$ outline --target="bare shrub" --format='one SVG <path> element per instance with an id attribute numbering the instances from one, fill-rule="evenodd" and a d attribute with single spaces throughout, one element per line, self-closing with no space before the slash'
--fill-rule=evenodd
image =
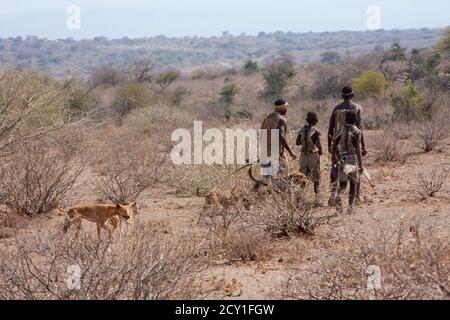
<path id="1" fill-rule="evenodd" d="M 235 231 L 228 235 L 228 238 L 225 244 L 226 253 L 228 258 L 232 260 L 258 261 L 269 259 L 271 250 L 270 243 L 270 237 L 266 233 L 259 231 L 252 231 L 247 228 L 243 228 Z"/>
<path id="2" fill-rule="evenodd" d="M 64 105 L 64 89 L 59 86 L 57 82 L 45 76 L 42 76 L 34 72 L 28 72 L 6 71 L 0 73 L 0 92 L 2 92 L 0 99 L 0 151 L 16 142 L 20 142 L 37 137 L 58 127 L 63 123 L 64 108 L 60 107 Z"/>
<path id="3" fill-rule="evenodd" d="M 436 196 L 437 193 L 441 191 L 445 183 L 448 176 L 448 169 L 441 169 L 436 167 L 431 170 L 431 172 L 427 172 L 425 173 L 421 172 L 417 174 L 417 182 L 413 191 L 417 194 L 423 199 Z"/>
<path id="4" fill-rule="evenodd" d="M 168 145 L 173 143 L 170 140 L 170 133 L 176 129 L 192 126 L 195 116 L 192 112 L 184 109 L 175 109 L 171 106 L 163 104 L 156 105 L 153 105 L 149 107 L 136 109 L 131 112 L 125 120 L 124 125 L 134 130 L 151 137 L 158 136 L 158 140 Z M 169 134 L 161 135 L 161 132 L 165 132 Z M 171 111 L 167 112 L 170 107 Z"/>
<path id="5" fill-rule="evenodd" d="M 421 124 L 416 134 L 417 145 L 425 152 L 431 152 L 441 144 L 449 135 L 449 129 L 446 117 L 443 119 L 430 120 Z"/>
<path id="6" fill-rule="evenodd" d="M 268 258 L 270 254 L 270 238 L 266 232 L 250 224 L 248 216 L 250 213 L 240 206 L 232 206 L 224 207 L 219 205 L 214 207 L 208 208 L 200 214 L 199 224 L 208 227 L 208 232 L 207 237 L 209 245 L 209 254 L 213 257 L 225 258 L 232 261 L 237 260 L 252 261 L 263 260 Z"/>
<path id="7" fill-rule="evenodd" d="M 123 75 L 123 71 L 114 68 L 106 65 L 104 65 L 97 68 L 93 71 L 91 75 L 90 80 L 94 86 L 107 85 L 115 86 L 125 81 L 125 76 Z"/>
<path id="8" fill-rule="evenodd" d="M 273 236 L 293 236 L 297 234 L 305 233 L 312 234 L 316 228 L 323 221 L 323 217 L 318 217 L 314 210 L 315 206 L 313 202 L 307 199 L 305 191 L 302 186 L 288 179 L 281 179 L 277 180 L 273 179 L 267 188 L 268 194 L 266 201 L 258 203 L 252 216 L 253 218 L 252 222 Z"/>
<path id="9" fill-rule="evenodd" d="M 402 160 L 404 157 L 404 151 L 400 142 L 398 138 L 393 134 L 386 134 L 375 137 L 372 148 L 374 149 L 374 153 L 375 161 L 382 162 L 392 162 Z"/>
<path id="10" fill-rule="evenodd" d="M 394 126 L 392 126 L 391 130 L 392 130 L 394 137 L 400 140 L 408 140 L 412 138 L 414 132 L 412 126 L 408 124 L 404 123 L 398 123 Z"/>
<path id="11" fill-rule="evenodd" d="M 129 69 L 129 73 L 133 81 L 139 83 L 152 82 L 156 75 L 155 73 L 159 66 L 156 60 L 149 58 L 141 59 L 133 62 Z"/>
<path id="12" fill-rule="evenodd" d="M 186 299 L 203 298 L 203 293 L 200 275 L 205 266 L 198 251 L 198 240 L 189 236 L 181 236 L 179 240 L 173 240 L 168 237 L 163 237 L 150 228 L 141 227 L 135 232 L 127 235 L 119 241 L 107 242 L 99 242 L 85 235 L 76 240 L 57 234 L 36 233 L 28 239 L 17 239 L 14 252 L 1 252 L 0 267 L 0 299 L 30 299 L 75 300 L 79 299 L 110 300 Z M 80 275 L 78 289 L 74 284 L 72 271 L 79 267 Z"/>
<path id="13" fill-rule="evenodd" d="M 92 164 L 93 170 L 97 177 L 93 179 L 93 183 L 101 200 L 108 200 L 114 203 L 119 203 L 124 204 L 135 201 L 142 192 L 149 187 L 160 181 L 163 175 L 163 165 L 166 161 L 167 153 L 165 149 L 141 135 L 130 132 L 114 132 L 110 134 L 110 140 L 105 142 L 105 145 L 98 150 L 96 159 Z"/>
<path id="14" fill-rule="evenodd" d="M 387 233 L 385 229 L 374 239 L 370 239 L 353 234 L 339 241 L 339 246 L 331 249 L 324 249 L 325 256 L 309 271 L 293 272 L 288 281 L 285 297 L 300 299 L 340 300 L 357 299 L 401 300 L 408 299 L 448 299 L 450 292 L 449 276 L 450 272 L 449 257 L 449 244 L 429 232 L 426 237 L 415 228 L 415 232 L 405 233 L 401 226 L 394 231 Z M 375 277 L 380 277 L 380 283 Z"/>
<path id="15" fill-rule="evenodd" d="M 231 228 L 238 224 L 242 221 L 244 214 L 243 210 L 239 207 L 233 206 L 229 206 L 225 207 L 220 204 L 205 208 L 200 214 L 199 219 L 199 224 L 205 226 L 216 236 L 220 238 L 227 238 Z"/>
<path id="16" fill-rule="evenodd" d="M 231 190 L 237 186 L 248 187 L 248 179 L 244 171 L 243 172 L 229 176 L 241 166 L 233 165 L 198 165 L 194 166 L 188 165 L 184 165 L 180 166 L 176 166 L 172 172 L 171 179 L 177 182 L 176 186 L 178 194 L 189 195 L 195 195 L 197 190 L 204 192 L 212 189 L 218 186 Z"/>
<path id="17" fill-rule="evenodd" d="M 68 195 L 76 180 L 83 170 L 83 164 L 81 159 L 69 153 L 60 152 L 53 152 L 46 146 L 38 143 L 37 145 L 23 144 L 16 148 L 14 154 L 8 163 L 0 168 L 0 203 L 5 205 L 19 214 L 23 214 L 31 217 L 40 214 L 47 213 L 55 208 L 57 201 L 62 200 Z"/>

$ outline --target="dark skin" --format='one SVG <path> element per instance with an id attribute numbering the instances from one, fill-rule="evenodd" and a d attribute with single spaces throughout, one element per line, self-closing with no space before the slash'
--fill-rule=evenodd
<path id="1" fill-rule="evenodd" d="M 357 188 L 359 183 L 353 179 L 350 179 L 350 187 L 349 206 L 353 206 L 356 198 Z M 358 159 L 359 169 L 359 174 L 363 173 L 364 169 L 362 159 L 362 154 L 361 145 L 360 141 L 358 142 L 357 142 L 355 146 L 357 159 Z M 339 155 L 338 150 L 338 145 L 340 141 L 340 137 L 339 136 L 335 139 L 332 152 L 332 159 L 334 166 L 337 162 L 337 159 Z M 339 185 L 341 192 L 345 190 L 347 187 L 347 182 L 340 182 Z M 359 140 L 362 139 L 360 135 Z"/>
<path id="2" fill-rule="evenodd" d="M 316 145 L 318 149 L 318 153 L 320 157 L 321 156 L 323 155 L 323 150 L 322 145 L 320 139 L 316 139 L 319 141 L 316 141 Z M 318 182 L 314 182 L 314 191 L 316 195 L 319 194 L 320 184 L 320 182 L 316 181 Z M 297 140 L 296 144 L 299 146 L 302 144 L 300 139 L 297 139 Z M 318 124 L 318 121 L 313 122 L 315 123 L 309 123 L 310 125 L 315 126 Z"/>
<path id="3" fill-rule="evenodd" d="M 318 152 L 318 153 L 321 157 L 323 154 L 323 148 L 320 140 L 318 140 L 316 145 L 319 151 Z M 308 123 L 313 126 L 317 126 L 318 122 L 317 120 L 315 123 Z M 297 146 L 300 146 L 301 144 L 301 140 L 297 140 Z"/>
<path id="4" fill-rule="evenodd" d="M 292 152 L 291 148 L 290 148 L 285 136 L 286 134 L 286 126 L 287 128 L 286 120 L 284 119 L 280 121 L 278 129 L 280 130 L 280 142 L 283 148 L 287 150 L 293 160 L 297 159 L 297 156 Z M 278 113 L 284 117 L 287 113 L 287 111 L 283 111 Z"/>
<path id="5" fill-rule="evenodd" d="M 280 134 L 279 135 L 279 139 L 282 147 L 282 151 L 284 149 L 288 151 L 291 156 L 293 160 L 297 159 L 296 155 L 294 154 L 290 148 L 285 136 L 286 134 L 287 128 L 287 124 L 285 119 L 284 118 L 279 122 L 278 129 Z M 257 182 L 253 188 L 253 192 L 257 192 L 261 185 Z M 287 113 L 287 111 L 278 112 L 280 115 L 284 117 Z"/>
<path id="6" fill-rule="evenodd" d="M 331 148 L 332 150 L 332 142 L 333 138 L 332 134 L 334 126 L 334 120 L 333 115 L 330 121 L 329 131 L 328 138 L 328 149 L 331 154 L 333 154 Z M 362 132 L 361 137 L 362 155 L 364 158 L 367 154 L 364 137 L 363 133 Z M 352 100 L 354 96 L 353 94 L 352 96 L 348 98 L 344 98 L 344 103 L 350 104 L 354 100 Z M 361 130 L 362 130 L 362 125 L 359 120 L 358 121 L 355 125 Z M 361 118 L 361 114 L 358 113 L 358 119 L 362 119 Z"/>

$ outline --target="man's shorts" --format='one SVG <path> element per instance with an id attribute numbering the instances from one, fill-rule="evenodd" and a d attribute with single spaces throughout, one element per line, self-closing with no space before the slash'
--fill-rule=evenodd
<path id="1" fill-rule="evenodd" d="M 320 157 L 318 153 L 304 153 L 302 152 L 300 156 L 300 167 L 299 171 L 305 175 L 305 176 L 309 177 L 315 182 L 319 182 L 320 180 Z"/>
<path id="2" fill-rule="evenodd" d="M 350 180 L 350 181 L 357 182 L 359 178 L 358 171 L 358 160 L 356 155 L 352 154 L 348 155 L 346 155 L 342 157 L 341 157 L 340 161 L 339 170 L 338 176 L 339 182 L 346 182 Z M 344 171 L 345 165 L 349 165 L 355 167 L 353 171 L 349 174 L 346 174 Z M 345 157 L 345 160 L 342 159 Z"/>

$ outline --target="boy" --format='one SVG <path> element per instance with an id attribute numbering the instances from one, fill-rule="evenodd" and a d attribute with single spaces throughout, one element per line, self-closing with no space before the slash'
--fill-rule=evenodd
<path id="1" fill-rule="evenodd" d="M 313 112 L 309 112 L 306 119 L 307 123 L 300 131 L 296 143 L 297 145 L 301 146 L 300 165 L 300 172 L 309 177 L 314 181 L 314 190 L 316 197 L 316 203 L 320 205 L 320 157 L 323 153 L 321 142 L 321 131 L 316 127 L 318 123 L 318 119 L 317 114 Z"/>
<path id="2" fill-rule="evenodd" d="M 358 116 L 356 112 L 351 111 L 346 113 L 345 120 L 345 125 L 338 133 L 333 143 L 332 158 L 333 156 L 333 165 L 338 164 L 338 171 L 339 189 L 337 197 L 337 206 L 340 211 L 342 208 L 342 196 L 346 191 L 348 180 L 350 183 L 349 208 L 349 213 L 352 213 L 359 182 L 359 174 L 363 172 L 362 153 L 362 148 L 361 144 L 362 136 L 362 131 L 357 126 Z"/>

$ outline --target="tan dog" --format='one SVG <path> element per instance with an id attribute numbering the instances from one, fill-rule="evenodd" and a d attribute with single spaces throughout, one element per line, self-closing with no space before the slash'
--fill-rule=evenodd
<path id="1" fill-rule="evenodd" d="M 204 196 L 205 200 L 204 209 L 205 210 L 209 208 L 217 206 L 221 206 L 225 208 L 232 206 L 236 206 L 243 205 L 247 208 L 247 200 L 245 194 L 248 192 L 242 188 L 235 188 L 231 191 L 218 188 L 213 188 L 209 193 Z M 197 188 L 197 196 L 201 197 L 199 190 Z"/>
<path id="2" fill-rule="evenodd" d="M 297 171 L 292 174 L 286 177 L 271 180 L 276 184 L 280 184 L 277 182 L 286 182 L 291 181 L 298 185 L 302 188 L 305 188 L 306 186 L 310 181 L 307 176 L 300 172 L 301 171 Z M 268 186 L 268 185 L 267 181 L 259 180 L 256 179 L 253 174 L 252 169 L 253 171 L 253 166 L 251 166 L 248 171 L 249 176 L 253 181 L 258 183 L 264 186 Z"/>
<path id="3" fill-rule="evenodd" d="M 82 219 L 92 222 L 97 223 L 97 232 L 99 240 L 100 238 L 102 228 L 108 231 L 110 240 L 112 238 L 112 234 L 121 224 L 121 220 L 127 221 L 138 212 L 138 207 L 135 201 L 134 203 L 127 205 L 84 205 L 76 206 L 66 209 L 58 208 L 59 211 L 67 214 L 63 229 L 64 233 L 66 233 L 73 223 L 77 228 L 76 236 L 78 236 L 81 226 Z"/>

